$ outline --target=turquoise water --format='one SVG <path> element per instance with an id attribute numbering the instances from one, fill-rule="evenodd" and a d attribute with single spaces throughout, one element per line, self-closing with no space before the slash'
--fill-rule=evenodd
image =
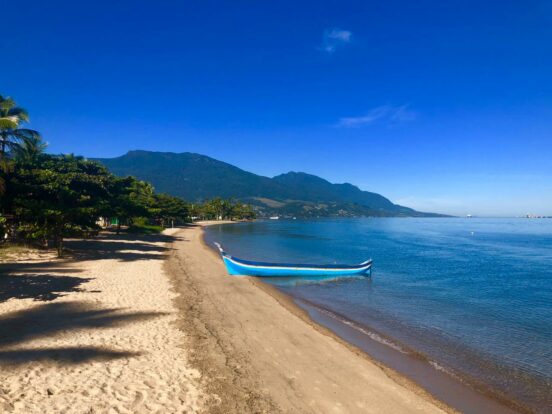
<path id="1" fill-rule="evenodd" d="M 552 403 L 552 219 L 443 219 L 366 218 L 362 219 L 326 219 L 307 221 L 263 221 L 210 227 L 207 240 L 219 240 L 232 255 L 254 260 L 309 263 L 359 263 L 371 257 L 374 261 L 372 277 L 316 281 L 299 279 L 272 279 L 268 281 L 300 301 L 317 306 L 360 330 L 369 330 L 389 339 L 389 344 L 399 349 L 412 349 L 422 354 L 435 367 L 474 383 L 480 383 L 537 411 L 545 412 Z"/>

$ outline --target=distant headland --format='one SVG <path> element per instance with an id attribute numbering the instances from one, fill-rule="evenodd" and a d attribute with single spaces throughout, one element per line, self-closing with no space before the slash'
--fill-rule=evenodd
<path id="1" fill-rule="evenodd" d="M 132 175 L 152 183 L 158 191 L 181 197 L 192 202 L 197 202 L 216 197 L 233 198 L 249 203 L 255 208 L 259 217 L 279 216 L 284 217 L 357 217 L 362 216 L 385 217 L 445 217 L 445 215 L 417 211 L 407 207 L 395 204 L 380 194 L 364 191 L 349 183 L 335 184 L 317 176 L 301 172 L 290 172 L 270 178 L 254 174 L 227 163 L 199 154 L 186 152 L 179 153 L 136 150 L 119 157 L 94 159 L 103 164 L 115 174 L 121 176 Z"/>

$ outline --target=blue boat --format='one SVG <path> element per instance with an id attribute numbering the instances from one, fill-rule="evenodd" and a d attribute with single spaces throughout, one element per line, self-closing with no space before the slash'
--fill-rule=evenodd
<path id="1" fill-rule="evenodd" d="M 219 250 L 228 272 L 231 275 L 257 276 L 264 277 L 296 277 L 307 276 L 311 277 L 316 276 L 346 276 L 371 275 L 372 260 L 371 259 L 357 265 L 338 265 L 334 264 L 322 265 L 298 264 L 268 263 L 252 261 L 237 258 L 230 255 L 224 251 L 220 244 L 215 243 Z"/>

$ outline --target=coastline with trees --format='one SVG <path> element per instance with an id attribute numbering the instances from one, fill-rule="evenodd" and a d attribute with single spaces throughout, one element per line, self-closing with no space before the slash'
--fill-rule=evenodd
<path id="1" fill-rule="evenodd" d="M 90 237 L 95 235 L 103 228 L 110 227 L 118 233 L 123 230 L 141 233 L 161 232 L 164 228 L 182 225 L 197 220 L 250 220 L 256 217 L 251 206 L 233 200 L 217 198 L 200 203 L 190 203 L 181 198 L 167 194 L 157 193 L 151 184 L 131 176 L 117 177 L 101 164 L 73 154 L 54 155 L 45 153 L 47 146 L 37 131 L 23 127 L 29 120 L 28 112 L 17 105 L 13 98 L 0 96 L 0 236 L 3 243 L 23 243 L 44 248 L 55 247 L 59 257 L 63 255 L 64 239 L 70 237 Z"/>
<path id="2" fill-rule="evenodd" d="M 293 412 L 307 407 L 323 413 L 337 404 L 349 413 L 359 410 L 358 402 L 367 401 L 379 412 L 411 413 L 413 405 L 417 412 L 441 413 L 439 403 L 423 395 L 415 385 L 400 385 L 371 360 L 352 350 L 336 337 L 320 331 L 291 300 L 248 279 L 229 277 L 218 257 L 203 242 L 203 227 L 221 220 L 250 220 L 256 217 L 252 206 L 232 199 L 214 198 L 197 204 L 155 190 L 152 184 L 132 176 L 115 176 L 101 163 L 71 154 L 54 155 L 45 153 L 46 145 L 37 131 L 22 128 L 29 116 L 9 98 L 0 98 L 2 111 L 0 119 L 0 234 L 4 234 L 0 253 L 0 411 L 17 413 L 100 412 Z M 39 247 L 41 252 L 23 248 L 13 257 L 2 249 L 23 244 Z M 297 381 L 288 379 L 290 365 L 303 373 Z M 273 349 L 289 349 L 285 364 Z M 275 384 L 269 389 L 259 391 L 258 383 Z M 198 226 L 185 226 L 197 220 Z"/>

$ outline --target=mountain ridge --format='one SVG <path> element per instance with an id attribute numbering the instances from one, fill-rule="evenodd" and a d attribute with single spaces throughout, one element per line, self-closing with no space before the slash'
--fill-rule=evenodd
<path id="1" fill-rule="evenodd" d="M 305 217 L 351 216 L 407 216 L 414 217 L 443 216 L 439 214 L 420 212 L 413 209 L 395 204 L 380 194 L 362 190 L 351 183 L 332 183 L 325 179 L 308 173 L 292 171 L 271 177 L 254 174 L 231 164 L 200 154 L 189 152 L 178 153 L 132 150 L 121 156 L 112 158 L 91 158 L 100 162 L 116 175 L 132 175 L 142 180 L 151 182 L 157 191 L 179 196 L 191 202 L 197 202 L 216 197 L 235 198 L 252 204 L 260 216 L 275 215 Z"/>

